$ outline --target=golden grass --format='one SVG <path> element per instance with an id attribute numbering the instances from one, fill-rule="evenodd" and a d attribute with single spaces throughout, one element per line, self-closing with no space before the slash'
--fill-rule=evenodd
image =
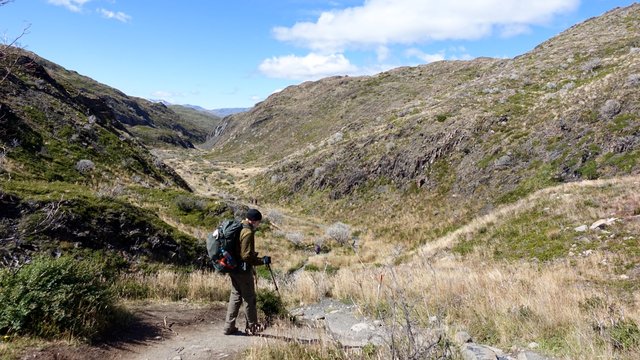
<path id="1" fill-rule="evenodd" d="M 281 344 L 265 343 L 264 344 L 250 348 L 243 354 L 243 358 L 247 360 L 289 360 L 312 359 L 321 360 L 325 359 L 329 360 L 350 359 L 364 359 L 366 358 L 355 354 L 350 354 L 339 348 L 334 346 L 318 345 L 306 345 L 298 343 Z"/>
<path id="2" fill-rule="evenodd" d="M 614 353 L 613 345 L 604 336 L 593 330 L 594 324 L 614 324 L 624 319 L 631 319 L 640 324 L 640 305 L 637 294 L 631 304 L 615 296 L 608 290 L 593 285 L 589 280 L 600 276 L 597 257 L 585 259 L 576 266 L 560 263 L 542 267 L 536 264 L 489 264 L 478 261 L 462 263 L 452 257 L 434 263 L 420 262 L 385 268 L 341 269 L 329 284 L 329 290 L 336 297 L 352 300 L 375 314 L 381 305 L 402 294 L 420 322 L 426 323 L 429 316 L 438 316 L 454 329 L 464 329 L 470 332 L 476 340 L 509 349 L 513 346 L 525 347 L 531 342 L 538 342 L 544 351 L 549 351 L 575 358 L 610 358 Z"/>
<path id="3" fill-rule="evenodd" d="M 332 253 L 309 258 L 309 262 L 322 270 L 322 264 L 340 264 L 340 270 L 333 276 L 320 272 L 300 272 L 287 283 L 283 292 L 290 304 L 315 302 L 328 293 L 336 298 L 352 300 L 372 315 L 385 317 L 390 310 L 390 303 L 405 299 L 411 308 L 415 320 L 427 325 L 430 316 L 436 316 L 448 326 L 451 332 L 461 329 L 469 331 L 476 340 L 507 349 L 514 347 L 526 348 L 531 341 L 538 343 L 542 352 L 569 358 L 608 358 L 633 359 L 640 349 L 638 328 L 630 327 L 628 342 L 621 347 L 618 330 L 625 324 L 640 324 L 640 295 L 624 288 L 631 283 L 625 279 L 618 264 L 637 264 L 637 254 L 612 249 L 606 233 L 589 233 L 594 240 L 603 242 L 589 253 L 566 254 L 552 262 L 506 261 L 494 259 L 481 248 L 464 257 L 452 254 L 450 250 L 457 242 L 478 237 L 484 229 L 509 223 L 514 217 L 538 208 L 544 217 L 560 216 L 562 220 L 552 225 L 543 235 L 551 238 L 567 231 L 572 234 L 578 225 L 588 225 L 601 218 L 613 217 L 627 219 L 617 231 L 638 235 L 640 222 L 633 220 L 640 210 L 639 178 L 631 178 L 591 181 L 542 190 L 521 201 L 502 207 L 488 215 L 475 219 L 465 226 L 418 248 L 407 257 L 390 239 L 377 239 L 365 236 L 359 254 L 367 259 L 334 257 Z M 373 259 L 386 265 L 377 267 L 371 265 Z M 401 256 L 406 256 L 403 264 L 394 265 Z M 524 225 L 522 231 L 537 231 Z M 581 234 L 572 237 L 576 242 Z M 624 238 L 633 241 L 633 235 Z"/>
<path id="4" fill-rule="evenodd" d="M 126 283 L 129 288 L 137 286 L 145 290 L 143 298 L 158 300 L 185 300 L 198 302 L 199 301 L 227 301 L 230 291 L 230 284 L 228 277 L 209 271 L 195 271 L 187 274 L 179 273 L 169 270 L 161 270 L 156 273 L 148 275 L 138 274 L 128 275 L 120 280 L 121 283 Z"/>

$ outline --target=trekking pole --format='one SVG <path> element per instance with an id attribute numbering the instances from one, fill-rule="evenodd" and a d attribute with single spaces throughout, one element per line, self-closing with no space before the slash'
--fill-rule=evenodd
<path id="1" fill-rule="evenodd" d="M 282 301 L 282 297 L 279 291 L 275 278 L 274 274 L 269 264 L 266 264 L 266 266 L 269 271 L 271 275 L 274 286 L 279 298 L 280 298 L 280 301 Z M 295 322 L 295 317 L 291 315 L 291 314 L 287 309 L 286 314 L 290 321 Z"/>
<path id="2" fill-rule="evenodd" d="M 281 298 L 277 284 L 275 278 L 274 274 L 269 264 L 266 264 L 266 266 L 270 273 L 277 293 L 279 294 L 277 295 Z"/>

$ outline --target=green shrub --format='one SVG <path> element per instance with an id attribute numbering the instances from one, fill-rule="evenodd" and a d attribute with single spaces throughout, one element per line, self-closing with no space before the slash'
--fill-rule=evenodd
<path id="1" fill-rule="evenodd" d="M 284 305 L 280 296 L 276 292 L 268 290 L 258 290 L 257 295 L 257 307 L 267 318 L 271 318 L 275 316 L 284 316 L 288 313 Z"/>
<path id="2" fill-rule="evenodd" d="M 446 113 L 444 114 L 437 114 L 435 120 L 438 122 L 443 122 L 447 120 L 450 116 L 450 114 Z"/>
<path id="3" fill-rule="evenodd" d="M 175 203 L 178 208 L 179 209 L 184 212 L 187 213 L 194 211 L 202 211 L 206 209 L 206 204 L 204 200 L 199 199 L 189 196 L 182 195 L 178 195 L 175 199 Z"/>
<path id="4" fill-rule="evenodd" d="M 599 176 L 596 162 L 593 160 L 591 160 L 587 162 L 581 167 L 578 170 L 582 177 L 590 180 L 594 180 L 598 178 Z"/>
<path id="5" fill-rule="evenodd" d="M 103 278 L 102 266 L 98 262 L 80 261 L 67 257 L 56 259 L 41 257 L 24 266 L 14 273 L 5 269 L 0 274 L 0 334 L 28 335 L 46 338 L 57 338 L 67 335 L 90 339 L 95 337 L 107 329 L 110 321 L 117 313 L 114 294 L 107 280 Z"/>

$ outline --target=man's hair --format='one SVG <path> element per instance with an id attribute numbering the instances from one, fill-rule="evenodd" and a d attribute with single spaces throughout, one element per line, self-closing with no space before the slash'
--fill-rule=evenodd
<path id="1" fill-rule="evenodd" d="M 249 220 L 254 221 L 258 221 L 262 220 L 262 214 L 256 209 L 252 209 L 254 208 L 247 210 L 247 214 L 246 218 Z"/>

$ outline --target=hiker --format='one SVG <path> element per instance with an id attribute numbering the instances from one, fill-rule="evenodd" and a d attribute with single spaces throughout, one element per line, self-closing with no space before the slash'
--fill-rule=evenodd
<path id="1" fill-rule="evenodd" d="M 229 273 L 231 279 L 232 287 L 227 310 L 226 321 L 224 329 L 224 335 L 230 335 L 238 332 L 236 322 L 240 307 L 244 300 L 245 306 L 246 334 L 254 334 L 263 329 L 258 323 L 256 301 L 256 292 L 254 280 L 255 274 L 253 267 L 259 265 L 268 265 L 272 262 L 270 256 L 258 257 L 258 252 L 255 252 L 254 234 L 262 219 L 262 214 L 256 209 L 248 209 L 246 217 L 242 222 L 243 227 L 240 233 L 240 240 L 237 244 L 235 257 L 240 258 L 243 264 L 238 270 Z"/>

